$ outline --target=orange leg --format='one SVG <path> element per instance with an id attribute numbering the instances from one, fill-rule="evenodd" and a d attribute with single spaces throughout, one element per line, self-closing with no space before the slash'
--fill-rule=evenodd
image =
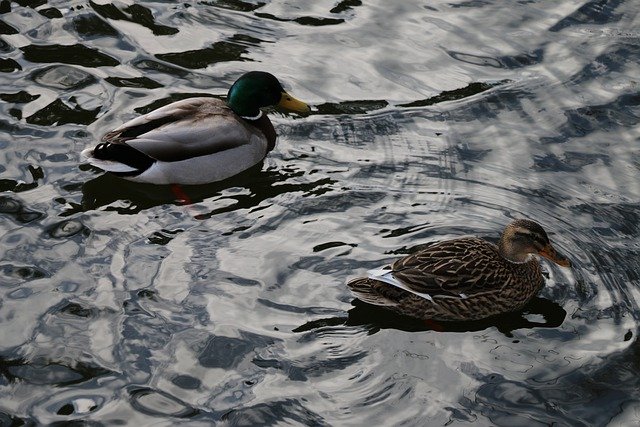
<path id="1" fill-rule="evenodd" d="M 445 330 L 444 329 L 443 325 L 436 321 L 431 319 L 426 319 L 428 320 L 424 320 L 424 324 L 431 329 L 437 332 L 442 332 Z"/>
<path id="2" fill-rule="evenodd" d="M 189 205 L 192 203 L 190 198 L 179 184 L 172 184 L 171 186 L 171 190 L 178 200 L 179 201 L 184 205 Z"/>

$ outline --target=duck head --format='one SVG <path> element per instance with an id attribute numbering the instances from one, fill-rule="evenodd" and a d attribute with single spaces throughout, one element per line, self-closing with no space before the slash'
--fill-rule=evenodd
<path id="1" fill-rule="evenodd" d="M 570 261 L 565 257 L 559 254 L 553 247 L 544 229 L 537 223 L 533 221 L 524 219 L 518 219 L 509 224 L 505 229 L 502 235 L 498 246 L 501 255 L 512 262 L 521 263 L 528 261 L 530 254 L 536 254 L 546 258 L 561 266 L 570 267 Z"/>
<path id="2" fill-rule="evenodd" d="M 233 84 L 229 90 L 227 97 L 227 103 L 232 110 L 237 114 L 245 118 L 255 119 L 259 118 L 261 113 L 260 108 L 270 106 L 278 106 L 286 110 L 293 111 L 300 113 L 307 113 L 311 110 L 307 104 L 294 98 L 286 92 L 276 77 L 269 73 L 258 71 L 253 71 L 244 74 Z"/>

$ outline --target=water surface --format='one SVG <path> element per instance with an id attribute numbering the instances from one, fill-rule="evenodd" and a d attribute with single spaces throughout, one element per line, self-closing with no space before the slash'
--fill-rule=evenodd
<path id="1" fill-rule="evenodd" d="M 524 1 L 505 4 L 499 1 L 257 1 L 38 1 L 0 2 L 0 240 L 0 425 L 37 425 L 83 421 L 96 424 L 220 425 L 632 425 L 640 423 L 638 304 L 640 277 L 640 126 L 640 22 L 635 1 Z M 128 183 L 82 164 L 79 153 L 121 122 L 176 99 L 203 94 L 222 96 L 241 73 L 257 68 L 275 73 L 291 93 L 314 106 L 309 117 L 270 112 L 279 137 L 278 145 L 262 164 L 225 182 L 185 189 L 190 205 L 166 188 Z M 556 247 L 573 261 L 572 271 L 545 263 L 549 284 L 525 310 L 472 324 L 433 325 L 402 318 L 352 300 L 344 281 L 409 252 L 421 243 L 470 233 L 495 240 L 510 219 L 525 216 L 543 223 Z"/>

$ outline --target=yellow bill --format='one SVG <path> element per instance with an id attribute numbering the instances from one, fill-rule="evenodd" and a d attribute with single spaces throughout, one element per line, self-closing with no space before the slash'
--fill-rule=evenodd
<path id="1" fill-rule="evenodd" d="M 297 112 L 303 114 L 310 113 L 310 107 L 305 103 L 297 99 L 290 95 L 286 92 L 282 92 L 280 101 L 277 106 L 287 110 Z"/>

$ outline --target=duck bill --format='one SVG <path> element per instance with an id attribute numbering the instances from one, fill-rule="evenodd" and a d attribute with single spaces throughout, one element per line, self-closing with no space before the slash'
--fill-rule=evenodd
<path id="1" fill-rule="evenodd" d="M 277 106 L 287 110 L 292 111 L 303 114 L 310 113 L 310 107 L 305 103 L 297 99 L 290 95 L 286 92 L 282 92 L 280 101 Z"/>
<path id="2" fill-rule="evenodd" d="M 551 245 L 552 244 L 547 244 L 543 249 L 539 251 L 539 255 L 540 255 L 552 261 L 561 266 L 566 267 L 570 267 L 571 263 L 567 258 L 559 254 Z"/>

